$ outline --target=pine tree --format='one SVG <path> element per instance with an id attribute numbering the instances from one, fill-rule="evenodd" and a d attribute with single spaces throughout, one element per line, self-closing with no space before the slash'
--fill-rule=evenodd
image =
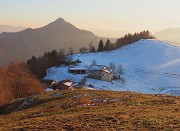
<path id="1" fill-rule="evenodd" d="M 98 46 L 98 52 L 104 51 L 104 43 L 102 39 L 101 39 Z"/>
<path id="2" fill-rule="evenodd" d="M 95 46 L 93 46 L 92 41 L 89 45 L 89 52 L 96 52 Z"/>
<path id="3" fill-rule="evenodd" d="M 111 48 L 111 43 L 109 39 L 108 39 L 105 45 L 104 49 L 105 51 L 109 51 Z"/>
<path id="4" fill-rule="evenodd" d="M 91 51 L 92 52 L 96 52 L 96 48 L 94 46 Z"/>
<path id="5" fill-rule="evenodd" d="M 147 30 L 146 32 L 145 30 L 139 33 L 136 33 L 132 35 L 133 34 L 127 34 L 123 37 L 119 38 L 115 44 L 115 48 L 119 48 L 126 45 L 139 41 L 141 39 L 155 39 L 155 37 L 151 35 L 149 31 Z"/>
<path id="6" fill-rule="evenodd" d="M 114 50 L 115 48 L 115 44 L 111 43 L 110 48 L 110 50 Z"/>
<path id="7" fill-rule="evenodd" d="M 80 53 L 87 52 L 89 50 L 85 47 L 81 47 L 79 50 Z"/>

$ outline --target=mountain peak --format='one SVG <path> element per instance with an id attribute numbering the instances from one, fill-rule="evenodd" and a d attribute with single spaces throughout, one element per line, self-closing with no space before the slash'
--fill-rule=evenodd
<path id="1" fill-rule="evenodd" d="M 66 21 L 62 18 L 59 18 L 54 21 L 45 26 L 46 28 L 56 30 L 63 29 L 67 29 L 65 30 L 70 29 L 76 29 L 76 27 L 70 23 Z"/>
<path id="2" fill-rule="evenodd" d="M 56 19 L 55 22 L 65 22 L 65 20 L 64 19 L 60 17 L 61 18 Z"/>
<path id="3" fill-rule="evenodd" d="M 70 23 L 66 21 L 62 18 L 61 17 L 57 19 L 53 22 L 48 25 L 69 25 Z"/>

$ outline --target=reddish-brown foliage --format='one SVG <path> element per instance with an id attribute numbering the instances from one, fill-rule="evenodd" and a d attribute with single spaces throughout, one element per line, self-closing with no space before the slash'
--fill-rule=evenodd
<path id="1" fill-rule="evenodd" d="M 43 91 L 44 90 L 42 85 L 40 83 L 30 71 L 28 67 L 25 63 L 19 62 L 12 62 L 7 69 L 0 68 L 0 105 L 6 104 L 12 100 L 13 99 L 15 99 L 28 96 L 35 93 L 39 93 Z"/>

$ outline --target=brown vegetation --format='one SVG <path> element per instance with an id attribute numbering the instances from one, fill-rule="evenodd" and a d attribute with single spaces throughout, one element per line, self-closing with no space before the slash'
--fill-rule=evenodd
<path id="1" fill-rule="evenodd" d="M 127 92 L 98 91 L 74 90 L 76 91 L 60 91 L 46 92 L 42 94 L 38 94 L 27 98 L 20 99 L 15 101 L 8 107 L 6 111 L 6 115 L 0 115 L 0 130 L 65 130 L 84 131 L 89 130 L 87 131 L 121 130 L 164 130 L 175 131 L 180 129 L 180 116 L 179 112 L 180 108 L 179 101 L 180 103 L 180 97 L 176 97 L 165 95 L 149 95 L 137 93 Z"/>
<path id="2" fill-rule="evenodd" d="M 39 81 L 32 75 L 28 67 L 25 63 L 19 62 L 12 62 L 7 69 L 0 68 L 0 105 L 8 104 L 11 100 L 23 97 L 25 97 L 32 94 L 42 92 L 43 90 L 43 88 Z"/>
<path id="3" fill-rule="evenodd" d="M 5 69 L 4 70 L 1 66 L 0 69 L 0 106 L 3 105 L 7 104 L 8 103 L 12 100 L 12 94 L 9 89 L 5 86 L 4 87 L 5 75 L 6 77 L 5 72 L 6 72 Z"/>

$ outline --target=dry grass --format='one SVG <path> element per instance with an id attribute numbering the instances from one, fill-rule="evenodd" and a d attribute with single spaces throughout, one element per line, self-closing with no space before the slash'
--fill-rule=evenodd
<path id="1" fill-rule="evenodd" d="M 94 131 L 105 130 L 167 130 L 180 130 L 180 107 L 179 103 L 180 101 L 180 97 L 176 97 L 160 95 L 161 96 L 139 94 L 139 93 L 122 92 L 102 91 L 87 91 L 80 90 L 76 91 L 56 91 L 48 93 L 45 93 L 16 101 L 12 103 L 11 108 L 7 109 L 6 112 L 11 114 L 0 115 L 0 130 L 14 130 L 19 129 L 32 130 L 36 129 L 39 130 L 43 129 L 50 130 L 90 130 Z M 23 102 L 29 103 L 22 106 Z"/>

